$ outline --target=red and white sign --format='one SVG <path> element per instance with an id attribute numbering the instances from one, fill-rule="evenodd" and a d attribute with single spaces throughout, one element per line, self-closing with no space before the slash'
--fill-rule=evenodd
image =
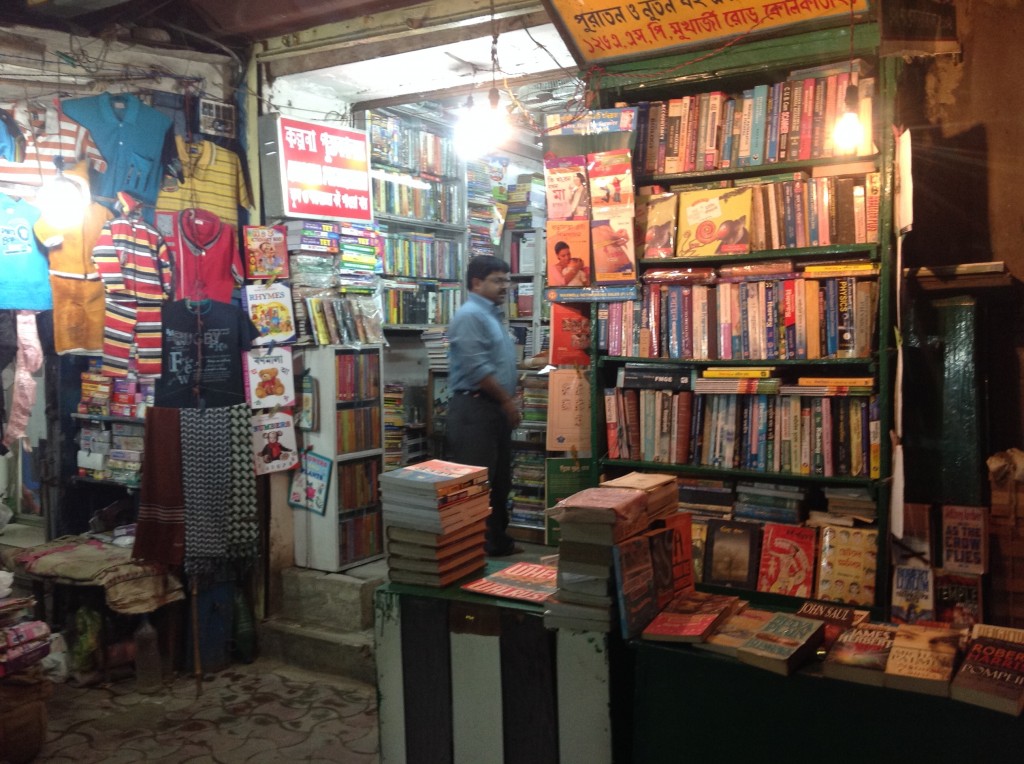
<path id="1" fill-rule="evenodd" d="M 280 176 L 282 216 L 299 218 L 338 219 L 367 223 L 372 222 L 371 185 L 369 173 L 369 147 L 367 133 L 358 129 L 328 125 L 276 115 L 272 118 L 276 123 L 277 164 Z M 264 142 L 264 157 L 274 150 Z"/>

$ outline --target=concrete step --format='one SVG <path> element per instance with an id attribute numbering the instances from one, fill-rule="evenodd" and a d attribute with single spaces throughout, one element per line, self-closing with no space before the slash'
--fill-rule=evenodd
<path id="1" fill-rule="evenodd" d="M 349 570 L 343 573 L 331 573 L 296 567 L 286 569 L 282 572 L 283 608 L 280 617 L 313 627 L 319 627 L 339 632 L 371 629 L 373 624 L 373 593 L 386 579 L 386 564 L 382 559 Z"/>
<path id="2" fill-rule="evenodd" d="M 376 683 L 373 634 L 372 629 L 339 632 L 331 629 L 303 624 L 283 617 L 273 617 L 260 624 L 259 632 L 260 657 L 273 658 L 303 669 L 342 676 L 370 683 Z"/>

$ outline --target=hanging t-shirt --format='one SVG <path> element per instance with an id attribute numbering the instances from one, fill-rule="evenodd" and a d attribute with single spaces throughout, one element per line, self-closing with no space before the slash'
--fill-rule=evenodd
<path id="1" fill-rule="evenodd" d="M 0 194 L 0 308 L 10 308 L 28 310 L 46 310 L 52 308 L 52 295 L 49 280 L 48 261 L 34 234 L 34 226 L 40 214 L 36 208 L 26 202 Z"/>
<path id="2" fill-rule="evenodd" d="M 24 156 L 21 161 L 0 159 L 0 184 L 23 187 L 30 193 L 58 174 L 54 161 L 58 156 L 62 158 L 66 172 L 80 162 L 99 174 L 106 170 L 106 164 L 87 130 L 62 114 L 51 109 L 52 120 L 43 106 L 20 102 L 0 105 L 0 109 L 11 111 L 25 138 Z M 47 127 L 51 122 L 54 126 L 51 132 Z"/>
<path id="3" fill-rule="evenodd" d="M 155 405 L 174 408 L 217 407 L 246 403 L 242 362 L 242 352 L 251 348 L 258 333 L 245 311 L 234 305 L 208 300 L 196 302 L 182 300 L 163 305 L 163 369 L 155 389 Z"/>
<path id="4" fill-rule="evenodd" d="M 166 163 L 173 160 L 174 152 L 170 119 L 151 107 L 144 104 L 134 95 L 102 93 L 95 96 L 61 102 L 63 112 L 88 130 L 108 165 L 106 171 L 94 178 L 93 198 L 118 213 L 116 195 L 123 190 L 144 203 L 144 217 L 150 222 Z"/>

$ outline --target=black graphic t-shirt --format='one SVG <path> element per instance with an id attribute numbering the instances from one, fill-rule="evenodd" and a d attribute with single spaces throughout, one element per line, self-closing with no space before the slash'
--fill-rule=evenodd
<path id="1" fill-rule="evenodd" d="M 258 332 L 245 311 L 231 304 L 208 300 L 198 302 L 182 300 L 163 305 L 163 370 L 155 389 L 155 405 L 174 408 L 223 407 L 245 402 L 242 353 L 251 348 Z"/>

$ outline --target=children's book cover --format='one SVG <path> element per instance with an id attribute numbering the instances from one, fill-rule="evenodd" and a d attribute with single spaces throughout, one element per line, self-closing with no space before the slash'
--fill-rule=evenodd
<path id="1" fill-rule="evenodd" d="M 307 450 L 300 458 L 299 468 L 293 473 L 291 483 L 288 502 L 293 508 L 302 509 L 324 515 L 329 494 L 333 459 Z"/>
<path id="2" fill-rule="evenodd" d="M 243 357 L 245 376 L 245 387 L 248 404 L 253 408 L 265 409 L 277 406 L 290 406 L 296 403 L 292 353 L 292 347 L 279 346 L 272 348 L 257 348 L 246 351 Z"/>
<path id="3" fill-rule="evenodd" d="M 590 230 L 594 268 L 594 283 L 599 284 L 609 284 L 636 281 L 637 273 L 633 233 L 633 223 L 631 215 L 623 214 L 592 220 Z"/>
<path id="4" fill-rule="evenodd" d="M 675 256 L 675 246 L 677 222 L 677 210 L 678 204 L 675 193 L 664 193 L 651 195 L 646 202 L 646 214 L 644 228 L 643 258 L 670 258 Z"/>
<path id="5" fill-rule="evenodd" d="M 293 419 L 291 414 L 283 411 L 277 413 L 259 414 L 252 416 L 250 428 L 252 443 L 254 467 L 257 475 L 294 469 L 298 464 L 298 451 Z"/>
<path id="6" fill-rule="evenodd" d="M 705 256 L 719 254 L 746 254 L 750 252 L 750 231 L 752 204 L 752 192 L 750 187 L 707 189 L 680 192 L 679 197 L 676 257 Z"/>
<path id="7" fill-rule="evenodd" d="M 277 283 L 270 286 L 246 285 L 244 292 L 244 306 L 260 335 L 253 342 L 257 345 L 266 345 L 272 343 L 281 344 L 294 342 L 296 336 L 291 289 L 287 284 Z"/>
<path id="8" fill-rule="evenodd" d="M 287 249 L 287 229 L 283 226 L 248 226 L 243 226 L 246 278 L 252 280 L 274 278 L 287 278 L 289 274 L 289 263 Z"/>
<path id="9" fill-rule="evenodd" d="M 586 287 L 591 285 L 590 240 L 590 223 L 586 220 L 575 220 L 557 221 L 548 219 L 546 226 L 546 245 L 547 285 L 554 287 Z"/>
<path id="10" fill-rule="evenodd" d="M 805 598 L 810 597 L 814 588 L 816 532 L 815 528 L 776 523 L 765 523 L 764 530 L 757 587 L 758 591 L 776 593 Z"/>
<path id="11" fill-rule="evenodd" d="M 590 311 L 589 304 L 551 303 L 551 311 L 550 364 L 557 366 L 573 366 L 588 367 L 590 363 Z"/>
<path id="12" fill-rule="evenodd" d="M 548 220 L 588 220 L 590 211 L 590 194 L 586 171 L 586 157 L 582 155 L 546 159 L 544 163 L 545 193 L 547 205 L 546 211 Z"/>
<path id="13" fill-rule="evenodd" d="M 618 214 L 624 208 L 632 211 L 634 199 L 631 152 L 628 148 L 587 154 L 587 174 L 589 182 L 592 211 L 595 216 L 603 208 L 611 208 L 614 214 Z"/>

